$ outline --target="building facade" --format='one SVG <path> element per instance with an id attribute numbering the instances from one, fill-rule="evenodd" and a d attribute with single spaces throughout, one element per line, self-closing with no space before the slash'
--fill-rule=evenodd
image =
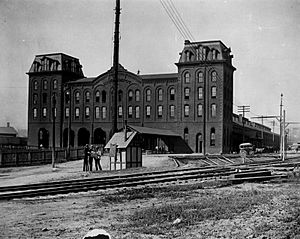
<path id="1" fill-rule="evenodd" d="M 232 134 L 233 74 L 235 70 L 232 60 L 231 50 L 218 40 L 214 41 L 194 42 L 186 41 L 177 64 L 178 72 L 169 74 L 156 74 L 142 75 L 129 72 L 120 64 L 118 70 L 118 129 L 123 128 L 125 124 L 170 130 L 182 136 L 194 152 L 205 153 L 226 153 L 231 151 L 232 142 Z M 28 144 L 35 146 L 51 147 L 54 143 L 56 147 L 81 146 L 87 143 L 100 144 L 106 144 L 111 136 L 113 118 L 113 101 L 114 97 L 113 82 L 114 73 L 113 68 L 96 77 L 88 78 L 84 76 L 81 65 L 78 59 L 61 53 L 36 56 L 28 73 L 29 77 L 28 118 Z"/>

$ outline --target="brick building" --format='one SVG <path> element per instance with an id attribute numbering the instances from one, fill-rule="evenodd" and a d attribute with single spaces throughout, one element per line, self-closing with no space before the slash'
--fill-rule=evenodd
<path id="1" fill-rule="evenodd" d="M 126 70 L 123 66 L 119 65 L 118 102 L 118 129 L 123 128 L 125 120 L 131 125 L 170 130 L 182 137 L 195 152 L 216 153 L 227 152 L 231 151 L 233 88 L 233 73 L 235 69 L 232 62 L 231 50 L 218 40 L 214 41 L 192 42 L 186 41 L 177 64 L 178 72 L 169 74 L 153 74 L 145 75 L 135 74 Z M 51 147 L 53 140 L 53 125 L 55 129 L 55 147 L 65 147 L 69 144 L 76 147 L 87 143 L 104 144 L 108 142 L 112 126 L 113 78 L 114 74 L 112 68 L 99 76 L 88 78 L 84 76 L 81 65 L 78 59 L 61 53 L 53 54 L 37 55 L 28 73 L 29 77 L 28 138 L 28 145 Z M 54 124 L 52 115 L 56 115 Z"/>

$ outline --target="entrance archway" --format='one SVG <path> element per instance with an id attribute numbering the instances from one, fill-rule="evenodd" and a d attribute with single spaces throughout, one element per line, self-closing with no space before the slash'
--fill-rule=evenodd
<path id="1" fill-rule="evenodd" d="M 196 152 L 198 153 L 202 153 L 203 151 L 203 142 L 202 135 L 200 132 L 198 135 L 197 133 L 196 140 Z"/>
<path id="2" fill-rule="evenodd" d="M 101 129 L 102 128 L 97 128 L 94 132 L 94 144 L 96 144 L 105 145 L 106 143 L 106 132 Z"/>
<path id="3" fill-rule="evenodd" d="M 66 147 L 64 148 L 68 147 L 68 128 L 66 128 L 63 133 L 63 147 Z M 70 146 L 74 147 L 74 142 L 75 134 L 73 130 L 71 130 L 70 135 Z"/>
<path id="4" fill-rule="evenodd" d="M 49 148 L 49 134 L 48 130 L 44 129 L 46 128 L 41 128 L 40 130 L 39 128 L 38 135 L 38 146 L 41 147 L 45 148 Z"/>
<path id="5" fill-rule="evenodd" d="M 83 146 L 87 144 L 89 144 L 90 133 L 89 132 L 86 128 L 80 128 L 78 132 L 78 146 Z"/>

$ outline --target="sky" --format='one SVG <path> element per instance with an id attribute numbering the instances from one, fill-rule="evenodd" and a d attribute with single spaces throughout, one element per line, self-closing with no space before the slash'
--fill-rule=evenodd
<path id="1" fill-rule="evenodd" d="M 283 107 L 286 112 L 287 122 L 300 122 L 300 81 L 297 71 L 300 67 L 300 0 L 171 0 L 196 41 L 221 40 L 227 47 L 231 47 L 233 57 L 233 64 L 236 68 L 234 75 L 234 112 L 237 113 L 237 106 L 245 105 L 250 106 L 250 112 L 245 114 L 249 119 L 258 122 L 254 117 L 261 116 L 279 115 L 280 95 L 283 94 Z M 27 129 L 28 81 L 27 73 L 36 55 L 61 52 L 80 59 L 85 76 L 94 77 L 108 70 L 112 66 L 113 48 L 114 14 L 115 0 L 0 0 L 0 62 L 1 66 L 0 77 L 0 126 L 6 126 L 7 121 L 17 129 Z M 176 73 L 179 54 L 183 48 L 185 39 L 176 28 L 163 7 L 160 0 L 121 0 L 120 35 L 120 62 L 126 69 L 135 73 L 139 70 L 141 74 Z M 263 121 L 267 127 L 271 127 L 271 119 Z M 300 127 L 299 125 L 293 123 L 293 127 Z"/>

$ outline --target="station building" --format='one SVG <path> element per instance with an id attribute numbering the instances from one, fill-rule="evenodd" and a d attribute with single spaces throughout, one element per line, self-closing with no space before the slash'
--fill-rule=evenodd
<path id="1" fill-rule="evenodd" d="M 232 57 L 231 50 L 221 40 L 211 41 L 194 42 L 186 41 L 176 64 L 178 70 L 174 73 L 141 75 L 130 72 L 120 64 L 118 68 L 118 103 L 118 129 L 123 128 L 125 123 L 135 126 L 167 130 L 181 136 L 194 152 L 204 153 L 227 153 L 232 151 L 233 127 L 233 74 L 236 69 L 232 64 Z M 28 117 L 28 145 L 35 146 L 52 147 L 53 143 L 58 147 L 67 147 L 69 144 L 74 147 L 90 144 L 106 144 L 111 136 L 113 117 L 113 105 L 114 93 L 113 88 L 114 72 L 113 68 L 95 77 L 85 77 L 79 59 L 60 53 L 36 55 L 29 71 Z M 153 147 L 156 143 L 150 140 L 144 147 Z"/>

